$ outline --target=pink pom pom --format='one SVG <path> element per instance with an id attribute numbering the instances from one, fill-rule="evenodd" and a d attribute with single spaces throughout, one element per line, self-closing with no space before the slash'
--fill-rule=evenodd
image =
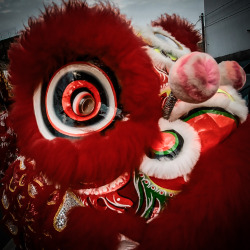
<path id="1" fill-rule="evenodd" d="M 237 90 L 241 89 L 244 85 L 246 81 L 246 76 L 245 72 L 241 66 L 235 61 L 224 61 L 219 64 L 220 76 L 220 85 L 230 85 L 234 87 Z"/>
<path id="2" fill-rule="evenodd" d="M 172 67 L 170 71 L 169 77 L 169 81 L 171 89 L 174 94 L 177 98 L 190 103 L 198 103 L 203 102 L 207 100 L 213 96 L 217 92 L 219 85 L 220 75 L 218 65 L 216 61 L 209 55 L 205 53 L 196 52 L 192 52 L 192 53 L 185 55 L 178 59 L 176 63 Z"/>

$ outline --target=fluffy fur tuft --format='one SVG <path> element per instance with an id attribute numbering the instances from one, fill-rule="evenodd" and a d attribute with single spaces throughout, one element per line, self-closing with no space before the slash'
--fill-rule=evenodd
<path id="1" fill-rule="evenodd" d="M 246 74 L 242 67 L 235 61 L 224 61 L 219 64 L 220 74 L 220 85 L 230 85 L 234 87 L 234 88 L 238 90 L 242 88 L 244 85 L 246 81 Z"/>
<path id="2" fill-rule="evenodd" d="M 220 77 L 219 70 L 218 66 L 215 60 L 209 55 L 205 53 L 193 52 L 189 54 L 181 57 L 173 66 L 170 71 L 169 75 L 169 79 L 170 87 L 176 97 L 181 100 L 186 102 L 193 103 L 198 103 L 203 102 L 207 100 L 213 96 L 217 92 L 219 85 L 219 81 Z"/>
<path id="3" fill-rule="evenodd" d="M 196 104 L 195 103 L 177 102 L 172 113 L 171 112 L 170 121 L 173 121 L 177 119 L 186 114 L 193 109 L 201 107 L 220 107 L 233 114 L 239 117 L 240 121 L 240 122 L 244 122 L 246 120 L 248 113 L 248 109 L 246 106 L 245 100 L 241 97 L 239 93 L 231 86 L 220 86 L 220 89 L 226 92 L 229 95 L 227 95 L 223 93 L 216 93 L 213 97 L 206 101 L 202 103 Z"/>
<path id="4" fill-rule="evenodd" d="M 152 22 L 152 26 L 160 26 L 166 31 L 170 33 L 175 39 L 183 44 L 187 47 L 192 51 L 194 51 L 198 50 L 198 48 L 197 43 L 201 40 L 201 36 L 197 30 L 195 30 L 194 25 L 189 23 L 186 19 L 180 18 L 181 17 L 175 14 L 172 15 L 164 14 L 159 19 Z"/>
<path id="5" fill-rule="evenodd" d="M 77 1 L 70 1 L 60 8 L 55 5 L 46 8 L 45 12 L 39 19 L 30 19 L 29 24 L 19 40 L 13 44 L 9 53 L 10 61 L 10 79 L 15 88 L 15 96 L 16 102 L 13 109 L 12 116 L 14 123 L 14 128 L 18 136 L 18 145 L 22 154 L 35 159 L 38 171 L 42 171 L 56 182 L 62 183 L 67 186 L 76 184 L 80 182 L 94 182 L 99 185 L 107 183 L 126 171 L 130 172 L 139 165 L 144 152 L 144 148 L 150 146 L 159 133 L 157 123 L 161 114 L 159 94 L 159 85 L 157 76 L 152 69 L 152 64 L 143 47 L 144 43 L 133 32 L 129 22 L 122 17 L 117 9 L 113 8 L 108 4 L 100 4 L 90 8 L 85 2 Z M 106 132 L 105 136 L 97 133 L 76 141 L 60 138 L 49 141 L 42 137 L 37 126 L 33 108 L 33 95 L 39 83 L 49 81 L 50 77 L 57 69 L 66 64 L 86 56 L 91 59 L 97 57 L 114 72 L 122 89 L 121 100 L 124 110 L 130 114 L 129 121 L 121 121 L 116 123 L 114 128 Z"/>

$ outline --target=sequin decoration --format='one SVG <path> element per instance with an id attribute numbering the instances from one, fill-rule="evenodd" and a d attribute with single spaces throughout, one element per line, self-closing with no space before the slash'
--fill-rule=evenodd
<path id="1" fill-rule="evenodd" d="M 22 207 L 21 200 L 25 198 L 25 197 L 20 194 L 18 194 L 17 198 L 18 204 L 20 208 Z"/>
<path id="2" fill-rule="evenodd" d="M 24 163 L 25 157 L 21 156 L 20 156 L 17 158 L 20 162 L 20 166 L 19 164 L 20 170 L 25 170 L 26 168 L 25 164 Z"/>
<path id="3" fill-rule="evenodd" d="M 28 186 L 28 193 L 30 197 L 35 198 L 35 197 L 38 193 L 36 187 L 32 184 L 30 183 Z"/>
<path id="4" fill-rule="evenodd" d="M 54 218 L 53 224 L 56 231 L 61 232 L 67 225 L 67 213 L 73 208 L 79 206 L 84 206 L 82 202 L 76 197 L 74 193 L 67 191 L 63 198 L 63 200 Z"/>
<path id="5" fill-rule="evenodd" d="M 9 207 L 9 202 L 7 197 L 5 193 L 5 190 L 3 190 L 2 201 L 3 207 L 6 209 L 10 208 Z"/>
<path id="6" fill-rule="evenodd" d="M 17 235 L 18 231 L 18 229 L 16 225 L 14 225 L 12 221 L 8 220 L 5 224 L 12 235 Z"/>

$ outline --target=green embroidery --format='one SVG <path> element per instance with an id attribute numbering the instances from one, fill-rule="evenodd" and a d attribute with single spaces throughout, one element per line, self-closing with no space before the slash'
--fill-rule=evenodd
<path id="1" fill-rule="evenodd" d="M 157 208 L 159 213 L 161 211 L 165 208 L 167 201 L 176 194 L 180 192 L 178 191 L 165 189 L 160 187 L 156 184 L 145 174 L 141 172 L 138 173 L 135 173 L 134 178 L 134 182 L 135 188 L 139 197 L 138 207 L 137 208 L 136 213 L 140 212 L 143 206 L 144 203 L 146 205 L 145 206 L 144 210 L 141 215 L 141 217 L 143 217 L 149 220 L 155 208 Z"/>

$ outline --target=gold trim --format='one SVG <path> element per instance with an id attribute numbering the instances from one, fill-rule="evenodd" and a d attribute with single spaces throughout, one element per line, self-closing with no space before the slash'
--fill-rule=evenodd
<path id="1" fill-rule="evenodd" d="M 48 204 L 46 205 L 55 205 L 56 203 L 56 201 L 51 201 L 46 203 Z"/>
<path id="2" fill-rule="evenodd" d="M 155 33 L 154 31 L 154 35 L 159 34 L 163 36 L 168 38 L 174 42 L 180 50 L 183 50 L 183 48 L 178 41 L 177 41 L 169 36 L 156 31 Z M 156 37 L 159 39 L 161 38 Z"/>
<path id="3" fill-rule="evenodd" d="M 16 189 L 16 185 L 14 189 L 13 189 L 10 187 L 12 183 L 13 179 L 13 177 L 12 177 L 9 184 L 9 189 L 11 192 L 15 192 Z"/>
<path id="4" fill-rule="evenodd" d="M 21 184 L 23 180 L 27 175 L 28 174 L 23 174 L 19 180 L 19 186 L 24 186 L 26 184 Z"/>
<path id="5" fill-rule="evenodd" d="M 170 94 L 171 93 L 171 89 L 167 88 L 165 89 L 164 90 L 160 92 L 159 96 L 163 95 L 165 92 L 167 94 L 167 98 Z"/>
<path id="6" fill-rule="evenodd" d="M 5 190 L 3 190 L 2 198 L 1 199 L 3 207 L 7 210 L 8 209 L 10 205 L 7 195 L 5 194 Z M 4 198 L 6 200 L 6 204 L 4 200 Z"/>
<path id="7" fill-rule="evenodd" d="M 35 233 L 34 229 L 32 229 L 30 225 L 26 226 L 28 227 L 28 229 L 34 233 Z"/>
<path id="8" fill-rule="evenodd" d="M 34 182 L 35 182 L 41 187 L 43 187 L 44 186 L 42 182 L 36 178 L 35 177 Z"/>
<path id="9" fill-rule="evenodd" d="M 25 163 L 24 165 L 24 160 L 21 159 L 19 160 L 20 162 L 19 166 L 20 170 L 25 170 L 26 168 Z"/>
<path id="10" fill-rule="evenodd" d="M 219 89 L 218 88 L 217 93 L 222 93 L 226 95 L 227 95 L 227 96 L 230 100 L 234 101 L 234 98 L 227 92 L 221 89 Z"/>
<path id="11" fill-rule="evenodd" d="M 5 222 L 5 224 L 12 235 L 17 235 L 18 231 L 18 227 L 15 225 L 9 220 Z"/>
<path id="12" fill-rule="evenodd" d="M 10 214 L 13 220 L 17 222 L 18 221 L 11 212 Z"/>
<path id="13" fill-rule="evenodd" d="M 37 191 L 35 187 L 32 183 L 29 183 L 28 186 L 28 193 L 31 198 L 35 198 L 35 194 L 34 196 L 31 192 L 31 184 L 35 189 L 37 193 Z"/>
<path id="14" fill-rule="evenodd" d="M 22 196 L 20 193 L 17 197 L 17 200 L 20 208 L 23 206 L 20 201 L 22 201 L 20 200 L 25 198 L 25 196 Z M 19 197 L 20 195 L 20 199 Z"/>
<path id="15" fill-rule="evenodd" d="M 43 235 L 47 236 L 45 237 L 50 237 L 52 239 L 51 233 L 50 235 L 48 232 L 44 232 Z"/>
<path id="16" fill-rule="evenodd" d="M 25 218 L 25 222 L 34 222 L 34 219 L 33 218 L 29 219 Z"/>
<path id="17" fill-rule="evenodd" d="M 152 180 L 149 176 L 146 175 L 151 182 L 157 187 L 159 188 L 157 189 L 161 189 L 165 191 L 169 194 L 174 193 L 172 194 L 176 195 L 182 191 L 180 190 L 167 189 L 165 188 L 160 186 L 153 181 Z"/>
<path id="18" fill-rule="evenodd" d="M 53 200 L 51 201 L 47 201 L 47 205 L 55 205 L 57 202 Z M 54 191 L 50 194 L 51 197 L 52 195 L 52 197 L 58 193 L 58 191 L 56 190 Z"/>

